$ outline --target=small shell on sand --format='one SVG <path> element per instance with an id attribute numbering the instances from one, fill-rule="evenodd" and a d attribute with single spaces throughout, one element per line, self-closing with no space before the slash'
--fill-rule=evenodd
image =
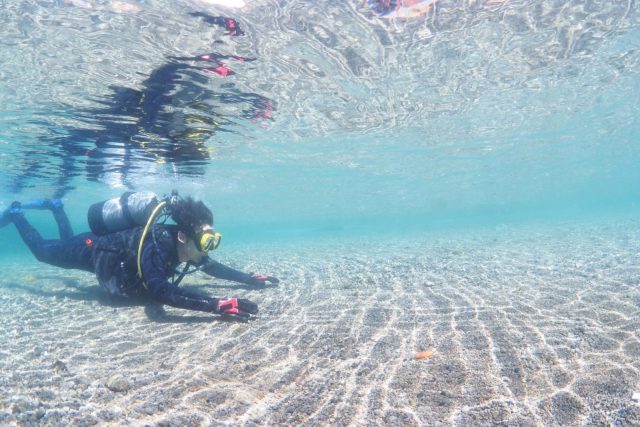
<path id="1" fill-rule="evenodd" d="M 428 359 L 432 357 L 434 355 L 434 351 L 432 350 L 428 350 L 426 351 L 420 352 L 415 355 L 415 359 L 419 360 L 424 359 Z"/>

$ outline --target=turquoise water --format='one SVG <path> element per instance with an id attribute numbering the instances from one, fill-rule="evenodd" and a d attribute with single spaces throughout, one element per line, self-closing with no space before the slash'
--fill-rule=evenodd
<path id="1" fill-rule="evenodd" d="M 413 19 L 385 20 L 355 1 L 322 6 L 313 2 L 253 2 L 242 8 L 218 7 L 196 2 L 9 2 L 3 13 L 3 86 L 0 90 L 3 206 L 11 201 L 60 194 L 79 229 L 85 225 L 84 212 L 89 204 L 129 189 L 150 189 L 161 194 L 175 188 L 203 199 L 213 207 L 219 228 L 235 239 L 321 239 L 326 236 L 496 225 L 524 221 L 633 213 L 639 200 L 638 93 L 638 13 L 633 7 L 595 2 L 436 2 L 429 12 Z M 191 57 L 210 52 L 256 59 L 248 63 L 226 58 L 220 62 L 237 73 L 226 77 L 203 70 L 180 73 L 172 91 L 148 79 L 174 56 Z M 147 98 L 166 89 L 156 113 L 126 110 L 127 102 L 115 96 L 112 87 L 145 93 Z M 232 37 L 224 28 L 188 14 L 196 11 L 235 18 L 244 34 Z M 196 142 L 180 133 L 196 111 L 211 133 Z M 270 112 L 246 99 L 247 94 L 270 100 Z M 231 102 L 224 95 L 245 94 L 245 101 Z M 172 154 L 178 146 L 183 156 Z"/>
<path id="2" fill-rule="evenodd" d="M 5 0 L 0 11 L 0 212 L 15 200 L 60 196 L 76 232 L 87 230 L 86 211 L 91 204 L 131 190 L 151 190 L 162 196 L 174 189 L 207 202 L 224 241 L 214 258 L 232 267 L 280 277 L 280 286 L 257 290 L 195 273 L 185 285 L 217 297 L 235 295 L 257 302 L 261 311 L 248 325 L 221 321 L 218 316 L 147 304 L 115 304 L 104 295 L 92 274 L 40 265 L 22 243 L 12 224 L 0 229 L 0 424 L 15 425 L 592 425 L 638 425 L 640 381 L 640 269 L 640 118 L 640 13 L 634 1 L 489 0 L 395 1 L 407 8 L 385 9 L 382 1 L 240 0 Z M 57 236 L 50 212 L 27 211 L 28 218 L 47 238 Z"/>

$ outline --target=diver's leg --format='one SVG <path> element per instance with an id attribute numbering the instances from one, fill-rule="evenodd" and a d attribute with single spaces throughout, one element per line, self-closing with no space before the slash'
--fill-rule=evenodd
<path id="1" fill-rule="evenodd" d="M 41 235 L 25 218 L 21 206 L 18 202 L 14 202 L 6 212 L 10 219 L 15 225 L 23 240 L 37 259 L 44 262 L 47 262 L 46 250 L 46 242 Z"/>
<path id="2" fill-rule="evenodd" d="M 24 242 L 39 261 L 52 265 L 64 268 L 70 268 L 81 269 L 87 271 L 93 271 L 93 267 L 91 259 L 91 248 L 93 236 L 87 233 L 64 240 L 45 240 L 40 234 L 26 219 L 19 203 L 14 202 L 12 206 L 8 211 L 11 220 L 15 225 Z"/>
<path id="3" fill-rule="evenodd" d="M 62 201 L 59 199 L 56 198 L 52 199 L 36 199 L 25 202 L 21 205 L 23 209 L 41 209 L 39 210 L 47 209 L 51 210 L 58 226 L 59 234 L 61 240 L 71 239 L 74 234 L 69 220 L 64 209 Z"/>
<path id="4" fill-rule="evenodd" d="M 51 199 L 51 203 L 52 205 L 51 210 L 58 226 L 60 238 L 61 240 L 65 240 L 73 238 L 74 234 L 69 220 L 64 209 L 62 201 L 59 199 Z"/>

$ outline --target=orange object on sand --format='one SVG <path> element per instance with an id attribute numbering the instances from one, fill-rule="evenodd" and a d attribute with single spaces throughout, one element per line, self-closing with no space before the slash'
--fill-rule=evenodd
<path id="1" fill-rule="evenodd" d="M 426 351 L 418 353 L 415 355 L 415 359 L 419 360 L 422 359 L 427 359 L 432 357 L 435 351 L 429 350 L 427 351 Z"/>

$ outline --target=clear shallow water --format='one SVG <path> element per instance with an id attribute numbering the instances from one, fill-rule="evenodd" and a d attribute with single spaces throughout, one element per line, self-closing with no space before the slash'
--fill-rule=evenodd
<path id="1" fill-rule="evenodd" d="M 429 229 L 473 223 L 488 225 L 568 215 L 607 215 L 614 211 L 629 213 L 638 202 L 638 68 L 638 11 L 628 2 L 436 2 L 427 14 L 408 20 L 381 19 L 360 3 L 254 2 L 239 10 L 191 2 L 8 2 L 2 10 L 2 87 L 0 91 L 3 207 L 13 200 L 58 193 L 74 208 L 80 225 L 88 203 L 130 188 L 166 191 L 174 187 L 205 199 L 213 206 L 220 224 L 258 238 L 273 236 L 264 229 L 279 230 L 279 237 L 317 233 L 318 229 L 379 231 L 396 225 Z M 195 11 L 235 18 L 243 34 L 232 36 L 227 29 L 191 15 Z M 225 56 L 218 63 L 173 59 L 199 56 L 207 52 Z M 221 64 L 237 74 L 225 76 L 205 69 Z"/>
<path id="2" fill-rule="evenodd" d="M 151 189 L 162 195 L 175 188 L 203 199 L 213 208 L 224 242 L 215 258 L 236 268 L 280 276 L 281 286 L 263 292 L 195 275 L 189 284 L 215 296 L 236 295 L 257 301 L 261 315 L 250 325 L 219 322 L 210 316 L 150 305 L 113 306 L 89 274 L 40 266 L 27 251 L 11 225 L 0 230 L 0 324 L 0 423 L 51 424 L 127 423 L 168 425 L 255 424 L 359 425 L 496 424 L 566 425 L 639 423 L 640 408 L 632 397 L 639 389 L 638 282 L 639 125 L 638 116 L 640 49 L 639 15 L 634 2 L 560 1 L 436 1 L 426 14 L 407 20 L 380 18 L 362 2 L 256 1 L 235 10 L 191 1 L 9 1 L 0 10 L 0 210 L 14 200 L 61 195 L 77 232 L 85 229 L 87 206 L 130 189 Z M 30 220 L 50 238 L 56 235 L 49 212 L 28 212 Z M 242 34 L 207 21 L 193 12 L 234 18 Z M 418 362 L 414 354 L 431 350 L 434 357 Z"/>
<path id="3" fill-rule="evenodd" d="M 219 259 L 240 269 L 264 269 L 285 279 L 280 286 L 266 290 L 238 289 L 235 285 L 201 276 L 189 277 L 190 287 L 220 295 L 235 292 L 260 303 L 260 317 L 249 324 L 225 323 L 209 315 L 165 307 L 116 304 L 105 297 L 88 273 L 56 269 L 29 261 L 18 264 L 2 263 L 4 274 L 0 279 L 0 313 L 5 333 L 0 334 L 0 414 L 1 422 L 35 425 L 65 424 L 204 425 L 223 423 L 238 425 L 452 425 L 636 425 L 640 419 L 640 407 L 632 398 L 640 383 L 639 291 L 640 239 L 637 220 L 602 225 L 597 223 L 563 224 L 558 227 L 508 227 L 482 232 L 427 234 L 380 244 L 378 240 L 356 239 L 346 242 L 298 243 L 227 247 Z M 417 361 L 414 354 L 429 350 L 433 356 Z"/>

